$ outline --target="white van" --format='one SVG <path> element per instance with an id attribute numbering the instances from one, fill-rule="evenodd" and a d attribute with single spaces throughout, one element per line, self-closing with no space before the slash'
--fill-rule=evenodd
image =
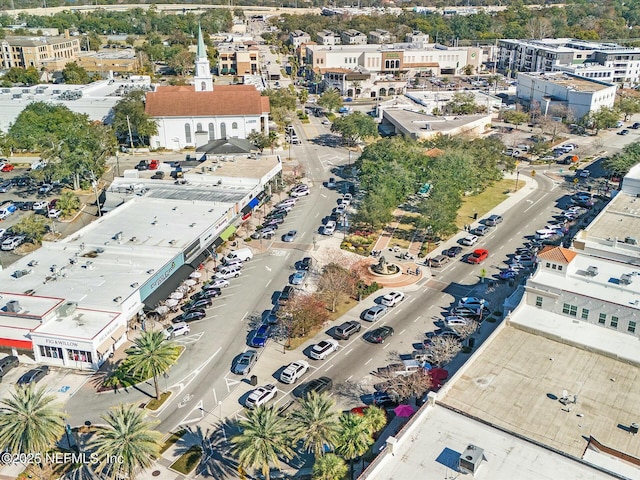
<path id="1" fill-rule="evenodd" d="M 242 248 L 230 252 L 223 260 L 223 263 L 229 263 L 231 260 L 238 259 L 243 262 L 246 262 L 253 258 L 253 254 L 251 248 Z"/>
<path id="2" fill-rule="evenodd" d="M 336 226 L 336 222 L 334 221 L 328 221 L 324 227 L 323 232 L 324 235 L 331 235 L 335 232 Z"/>
<path id="3" fill-rule="evenodd" d="M 214 276 L 214 278 L 219 279 L 225 279 L 225 280 L 239 276 L 241 272 L 241 267 L 237 265 L 232 266 L 225 266 L 218 272 Z"/>
<path id="4" fill-rule="evenodd" d="M 536 231 L 535 238 L 539 240 L 543 240 L 551 238 L 557 235 L 559 235 L 558 234 L 557 230 L 553 229 L 548 229 L 544 228 L 546 229 L 541 229 Z"/>

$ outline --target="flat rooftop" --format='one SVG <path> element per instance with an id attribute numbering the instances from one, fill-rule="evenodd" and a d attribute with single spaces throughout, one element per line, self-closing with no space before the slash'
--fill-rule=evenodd
<path id="1" fill-rule="evenodd" d="M 578 77 L 559 72 L 553 72 L 551 73 L 522 73 L 521 75 L 532 77 L 547 81 L 554 84 L 573 89 L 580 92 L 590 92 L 603 90 L 611 87 L 614 85 L 583 77 Z"/>
<path id="2" fill-rule="evenodd" d="M 394 456 L 387 454 L 379 462 L 375 469 L 371 468 L 365 478 L 385 480 L 404 480 L 413 478 L 428 479 L 437 479 L 472 478 L 476 480 L 500 480 L 507 479 L 530 480 L 554 480 L 559 478 L 589 480 L 610 478 L 599 471 L 575 461 L 556 454 L 551 451 L 519 438 L 507 434 L 483 423 L 454 412 L 442 406 L 423 408 L 419 413 L 420 417 L 413 420 L 415 425 L 394 447 Z M 456 472 L 457 460 L 469 443 L 482 448 L 486 459 L 473 476 L 462 475 Z"/>
<path id="3" fill-rule="evenodd" d="M 621 192 L 616 195 L 597 217 L 584 230 L 588 238 L 599 239 L 618 238 L 621 242 L 627 237 L 635 237 L 640 243 L 640 198 Z"/>
<path id="4" fill-rule="evenodd" d="M 491 341 L 481 355 L 477 356 L 443 396 L 441 402 L 464 413 L 558 450 L 577 458 L 582 458 L 590 435 L 608 447 L 640 459 L 640 440 L 624 427 L 640 419 L 638 408 L 640 401 L 640 371 L 637 367 L 599 354 L 551 340 L 507 325 Z M 576 394 L 577 402 L 568 409 L 559 400 L 565 390 L 571 399 Z M 580 475 L 560 475 L 561 478 L 587 478 Z M 535 470 L 544 463 L 535 461 Z M 484 447 L 479 439 L 478 446 Z"/>
<path id="5" fill-rule="evenodd" d="M 457 117 L 444 117 L 429 115 L 423 113 L 405 109 L 386 108 L 383 115 L 388 117 L 413 133 L 420 134 L 427 132 L 447 132 L 464 126 L 487 117 L 487 114 L 477 115 L 468 115 Z"/>
<path id="6" fill-rule="evenodd" d="M 34 334 L 46 336 L 50 335 L 71 340 L 87 341 L 87 339 L 94 339 L 106 330 L 111 328 L 111 323 L 119 316 L 119 312 L 110 312 L 77 308 L 74 313 L 68 316 L 64 317 L 59 316 L 54 320 L 44 323 L 35 329 Z M 114 335 L 117 340 L 123 332 L 118 335 Z M 103 342 L 106 338 L 99 340 Z"/>
<path id="7" fill-rule="evenodd" d="M 250 178 L 261 179 L 275 168 L 281 163 L 279 155 L 222 155 L 217 158 L 207 160 L 203 162 L 195 169 L 190 173 L 196 173 L 200 170 L 205 178 L 209 175 L 217 177 L 242 178 Z M 211 172 L 208 168 L 214 168 Z"/>

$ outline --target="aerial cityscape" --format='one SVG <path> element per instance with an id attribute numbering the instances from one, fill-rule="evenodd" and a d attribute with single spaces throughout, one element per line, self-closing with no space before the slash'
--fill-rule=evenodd
<path id="1" fill-rule="evenodd" d="M 640 232 L 640 1 L 552 2 L 276 1 L 139 3 L 57 0 L 0 0 L 0 480 L 11 479 L 411 479 L 640 479 Z"/>

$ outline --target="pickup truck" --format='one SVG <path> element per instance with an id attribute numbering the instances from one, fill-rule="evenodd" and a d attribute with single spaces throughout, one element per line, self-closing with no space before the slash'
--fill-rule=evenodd
<path id="1" fill-rule="evenodd" d="M 378 368 L 377 373 L 378 376 L 391 377 L 395 377 L 408 376 L 421 370 L 424 368 L 424 363 L 414 359 L 415 360 L 405 360 L 401 363 L 390 364 L 385 367 Z"/>

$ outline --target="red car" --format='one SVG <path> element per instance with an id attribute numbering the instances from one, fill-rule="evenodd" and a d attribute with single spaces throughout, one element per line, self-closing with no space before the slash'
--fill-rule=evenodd
<path id="1" fill-rule="evenodd" d="M 159 166 L 160 161 L 156 159 L 152 159 L 149 163 L 149 170 L 157 170 Z"/>
<path id="2" fill-rule="evenodd" d="M 12 172 L 10 171 L 14 170 L 14 165 L 8 163 L 4 165 L 1 170 L 3 172 Z"/>
<path id="3" fill-rule="evenodd" d="M 467 259 L 467 262 L 473 264 L 479 264 L 488 258 L 489 254 L 489 252 L 485 249 L 478 249 L 471 253 Z"/>

